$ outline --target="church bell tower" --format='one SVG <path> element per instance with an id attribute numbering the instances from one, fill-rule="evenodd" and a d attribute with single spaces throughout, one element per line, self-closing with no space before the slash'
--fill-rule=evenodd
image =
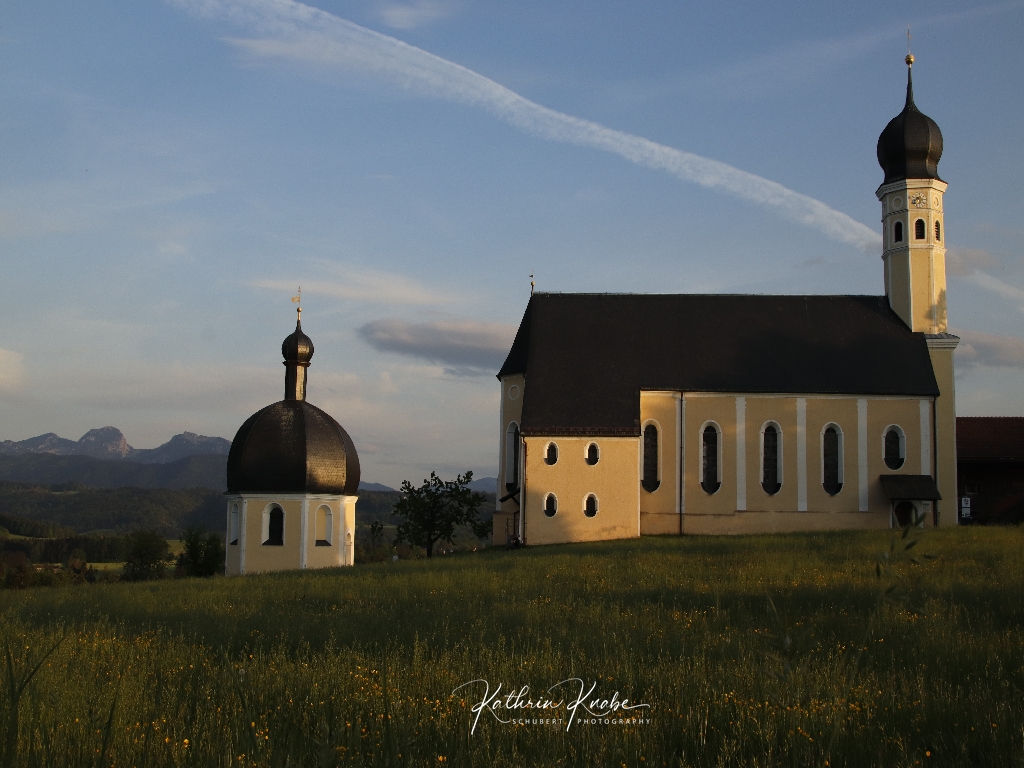
<path id="1" fill-rule="evenodd" d="M 908 77 L 906 103 L 902 112 L 890 121 L 877 140 L 877 159 L 886 176 L 876 194 L 882 205 L 883 239 L 883 255 L 886 293 L 891 307 L 913 331 L 940 335 L 947 330 L 945 254 L 945 229 L 943 217 L 943 196 L 948 185 L 937 174 L 937 166 L 943 150 L 942 135 L 936 123 L 918 110 L 914 102 L 912 83 L 913 55 L 907 55 Z"/>

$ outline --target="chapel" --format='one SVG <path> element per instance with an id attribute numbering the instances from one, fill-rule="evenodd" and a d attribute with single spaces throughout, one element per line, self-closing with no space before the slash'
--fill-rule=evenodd
<path id="1" fill-rule="evenodd" d="M 907 55 L 908 76 L 905 107 L 880 133 L 876 155 L 885 177 L 875 193 L 882 206 L 882 296 L 533 293 L 499 377 L 501 389 L 499 495 L 494 518 L 494 541 L 542 544 L 634 537 L 645 534 L 716 534 L 890 527 L 910 524 L 957 525 L 957 475 L 953 353 L 959 339 L 947 331 L 943 195 L 947 187 L 937 170 L 943 147 L 939 126 L 914 105 L 911 56 Z"/>
<path id="2" fill-rule="evenodd" d="M 227 464 L 227 535 L 226 574 L 231 575 L 279 570 L 334 567 L 354 564 L 355 511 L 360 475 L 359 459 L 353 443 L 346 431 L 328 414 L 306 401 L 307 372 L 314 350 L 311 339 L 302 332 L 300 307 L 295 330 L 282 344 L 285 370 L 285 399 L 261 409 L 244 422 L 232 441 Z"/>

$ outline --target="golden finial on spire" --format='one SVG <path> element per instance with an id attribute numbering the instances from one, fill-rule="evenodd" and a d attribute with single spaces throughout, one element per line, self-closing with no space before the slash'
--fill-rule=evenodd
<path id="1" fill-rule="evenodd" d="M 911 51 L 911 41 L 912 37 L 911 35 L 910 26 L 908 25 L 907 31 L 908 49 L 908 53 L 905 59 L 906 64 L 910 67 L 914 63 L 915 59 Z"/>
<path id="2" fill-rule="evenodd" d="M 291 301 L 300 305 L 297 308 L 297 321 L 301 321 L 301 286 L 299 286 L 297 295 L 291 297 Z"/>

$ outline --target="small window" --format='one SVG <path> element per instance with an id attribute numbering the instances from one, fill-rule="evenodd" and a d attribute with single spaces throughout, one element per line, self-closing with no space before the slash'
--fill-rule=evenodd
<path id="1" fill-rule="evenodd" d="M 941 223 L 937 220 L 934 225 L 935 239 L 937 242 L 941 241 Z"/>
<path id="2" fill-rule="evenodd" d="M 775 495 L 781 488 L 780 471 L 780 431 L 775 425 L 770 424 L 765 427 L 763 435 L 763 453 L 762 486 L 764 491 L 769 495 Z"/>
<path id="3" fill-rule="evenodd" d="M 274 505 L 268 510 L 264 512 L 264 537 L 263 545 L 268 546 L 283 546 L 284 530 L 284 512 L 281 507 Z"/>
<path id="4" fill-rule="evenodd" d="M 891 426 L 887 430 L 884 437 L 884 462 L 889 469 L 896 470 L 901 468 L 905 461 L 905 437 L 901 430 L 895 426 Z"/>
<path id="5" fill-rule="evenodd" d="M 903 233 L 903 221 L 896 221 L 894 227 L 894 242 L 902 242 L 904 238 Z"/>
<path id="6" fill-rule="evenodd" d="M 327 505 L 322 505 L 316 510 L 315 523 L 315 546 L 331 546 L 333 535 L 333 512 Z"/>
<path id="7" fill-rule="evenodd" d="M 230 545 L 237 545 L 239 537 L 239 508 L 237 503 L 233 503 L 230 508 L 229 521 L 229 530 L 228 539 Z"/>
<path id="8" fill-rule="evenodd" d="M 915 239 L 920 240 L 925 239 L 925 222 L 922 218 L 915 221 Z"/>
<path id="9" fill-rule="evenodd" d="M 599 508 L 598 498 L 593 494 L 591 494 L 586 497 L 584 509 L 584 513 L 586 517 L 591 518 L 595 517 Z"/>
<path id="10" fill-rule="evenodd" d="M 552 442 L 547 445 L 544 462 L 549 465 L 555 465 L 558 459 L 558 446 Z"/>
<path id="11" fill-rule="evenodd" d="M 505 456 L 505 483 L 507 491 L 511 492 L 519 488 L 519 454 L 520 434 L 519 425 L 513 422 L 508 425 L 506 433 Z"/>
<path id="12" fill-rule="evenodd" d="M 718 431 L 714 425 L 707 425 L 702 434 L 702 462 L 701 487 L 709 494 L 713 494 L 718 491 L 721 485 L 718 472 L 718 456 L 719 438 Z"/>
<path id="13" fill-rule="evenodd" d="M 557 497 L 553 494 L 549 493 L 545 498 L 544 507 L 544 514 L 548 517 L 554 517 L 557 512 Z"/>
<path id="14" fill-rule="evenodd" d="M 597 464 L 600 458 L 600 453 L 598 445 L 595 443 L 591 443 L 587 445 L 585 461 L 588 465 L 592 466 Z"/>
<path id="15" fill-rule="evenodd" d="M 827 494 L 835 496 L 843 487 L 840 462 L 841 452 L 841 436 L 838 429 L 831 424 L 824 430 L 822 443 L 823 457 L 823 487 Z"/>
<path id="16" fill-rule="evenodd" d="M 643 432 L 643 469 L 642 486 L 646 492 L 652 493 L 657 490 L 660 485 L 659 474 L 659 462 L 658 447 L 659 437 L 657 427 L 653 424 L 647 424 Z"/>

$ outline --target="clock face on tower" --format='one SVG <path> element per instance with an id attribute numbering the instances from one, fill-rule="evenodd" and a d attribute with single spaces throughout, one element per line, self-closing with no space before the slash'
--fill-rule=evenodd
<path id="1" fill-rule="evenodd" d="M 910 201 L 911 205 L 917 208 L 923 208 L 927 207 L 928 200 L 926 195 L 918 193 L 911 196 Z"/>

